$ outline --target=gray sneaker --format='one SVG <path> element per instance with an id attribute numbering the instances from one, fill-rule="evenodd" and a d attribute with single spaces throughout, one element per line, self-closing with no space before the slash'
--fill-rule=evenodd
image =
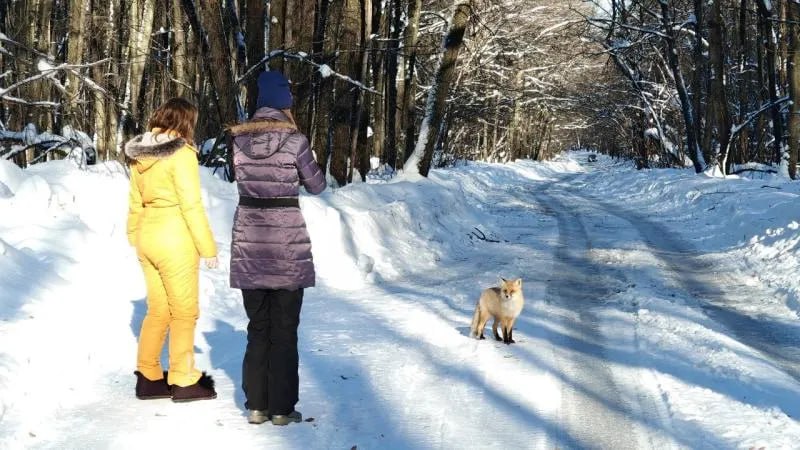
<path id="1" fill-rule="evenodd" d="M 273 425 L 285 426 L 291 423 L 298 423 L 302 421 L 302 417 L 301 413 L 297 411 L 294 411 L 286 415 L 272 415 L 270 419 Z"/>
<path id="2" fill-rule="evenodd" d="M 270 416 L 267 410 L 251 410 L 248 419 L 248 423 L 253 424 L 261 424 L 269 420 L 270 420 Z"/>

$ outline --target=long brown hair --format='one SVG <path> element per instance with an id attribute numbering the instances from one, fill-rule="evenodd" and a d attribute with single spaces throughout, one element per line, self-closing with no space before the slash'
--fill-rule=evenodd
<path id="1" fill-rule="evenodd" d="M 159 128 L 163 131 L 170 130 L 174 130 L 190 144 L 194 144 L 194 129 L 196 125 L 198 114 L 198 109 L 194 104 L 183 98 L 178 97 L 170 99 L 159 107 L 153 114 L 149 121 L 148 125 L 150 129 Z"/>

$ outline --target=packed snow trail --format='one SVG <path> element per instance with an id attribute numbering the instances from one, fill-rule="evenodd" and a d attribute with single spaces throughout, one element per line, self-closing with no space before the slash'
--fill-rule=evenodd
<path id="1" fill-rule="evenodd" d="M 750 285 L 742 282 L 735 269 L 728 260 L 713 254 L 700 253 L 687 242 L 682 241 L 666 228 L 636 212 L 619 205 L 613 205 L 601 199 L 585 197 L 577 199 L 578 204 L 594 204 L 608 214 L 624 220 L 630 224 L 642 238 L 648 249 L 663 265 L 665 277 L 695 299 L 704 312 L 729 330 L 742 342 L 764 354 L 800 383 L 800 337 L 798 325 L 790 326 L 761 317 L 753 317 L 737 311 L 737 307 L 756 302 L 762 297 L 775 294 L 759 285 Z M 800 417 L 800 405 L 789 410 L 796 416 Z"/>
<path id="2" fill-rule="evenodd" d="M 640 309 L 637 300 L 655 292 L 660 296 L 678 298 L 712 321 L 714 327 L 737 339 L 738 343 L 779 371 L 782 379 L 794 385 L 790 390 L 777 385 L 769 389 L 767 404 L 775 405 L 792 418 L 800 415 L 797 386 L 800 363 L 800 330 L 796 323 L 790 325 L 745 313 L 737 308 L 777 293 L 762 284 L 740 282 L 742 275 L 728 259 L 712 253 L 699 252 L 672 231 L 619 202 L 593 195 L 590 190 L 578 189 L 573 181 L 580 175 L 568 175 L 557 182 L 536 188 L 536 197 L 559 221 L 560 244 L 556 251 L 556 262 L 547 291 L 547 302 L 564 306 L 574 314 L 572 321 L 581 341 L 571 336 L 561 341 L 574 355 L 561 359 L 564 376 L 572 373 L 576 382 L 566 384 L 563 404 L 565 421 L 587 448 L 667 448 L 673 446 L 695 447 L 697 442 L 712 448 L 728 448 L 723 439 L 688 422 L 673 424 L 669 404 L 665 401 L 671 393 L 663 391 L 659 381 L 665 374 L 685 378 L 693 383 L 759 404 L 734 384 L 717 379 L 704 379 L 679 366 L 667 367 L 638 352 L 630 354 L 618 344 L 628 340 L 635 350 L 646 350 L 637 336 L 651 333 L 639 319 L 638 312 L 648 313 L 647 309 Z M 619 323 L 604 323 L 594 313 L 612 314 L 614 303 L 604 301 L 630 289 L 633 301 L 621 304 L 621 311 L 630 310 L 635 319 L 630 329 L 619 329 Z M 636 294 L 637 283 L 647 283 L 647 294 Z M 619 364 L 642 366 L 634 372 L 622 369 Z M 616 338 L 614 343 L 604 339 L 601 330 Z M 626 339 L 618 339 L 627 333 L 633 333 Z"/>
<path id="3" fill-rule="evenodd" d="M 578 207 L 557 188 L 567 183 L 563 181 L 534 188 L 535 197 L 558 221 L 559 239 L 553 271 L 549 276 L 545 298 L 548 303 L 562 309 L 561 321 L 569 333 L 557 334 L 553 337 L 554 349 L 559 355 L 558 366 L 563 377 L 561 418 L 568 432 L 573 434 L 581 448 L 621 449 L 632 448 L 668 448 L 674 444 L 669 435 L 669 419 L 656 386 L 646 386 L 640 381 L 652 379 L 646 367 L 628 376 L 626 386 L 620 386 L 619 375 L 614 373 L 611 351 L 621 352 L 621 348 L 609 349 L 601 330 L 602 324 L 593 311 L 611 292 L 625 288 L 625 275 L 592 258 L 590 252 L 592 244 L 585 222 L 590 218 L 605 219 L 598 212 Z M 636 344 L 635 337 L 628 339 L 626 351 L 631 351 Z M 556 439 L 557 447 L 564 448 L 563 435 Z M 617 332 L 632 335 L 636 330 L 630 329 Z M 599 232 L 609 233 L 608 227 L 603 227 Z M 628 389 L 624 396 L 620 389 Z"/>

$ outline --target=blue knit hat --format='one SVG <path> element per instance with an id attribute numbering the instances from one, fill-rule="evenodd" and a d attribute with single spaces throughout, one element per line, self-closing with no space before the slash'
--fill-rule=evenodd
<path id="1" fill-rule="evenodd" d="M 292 96 L 289 87 L 289 82 L 283 74 L 277 71 L 265 71 L 259 75 L 257 83 L 258 89 L 257 108 L 265 107 L 269 107 L 277 109 L 289 109 L 292 105 Z"/>

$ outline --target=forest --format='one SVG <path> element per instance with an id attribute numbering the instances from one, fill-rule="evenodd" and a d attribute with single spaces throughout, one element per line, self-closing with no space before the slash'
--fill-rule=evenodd
<path id="1" fill-rule="evenodd" d="M 220 164 L 225 152 L 225 129 L 254 113 L 256 75 L 266 69 L 281 70 L 291 79 L 298 125 L 310 138 L 317 160 L 336 184 L 343 186 L 377 168 L 390 174 L 399 169 L 427 174 L 430 169 L 468 160 L 504 162 L 522 158 L 542 160 L 570 148 L 585 148 L 636 161 L 637 167 L 693 167 L 698 173 L 714 168 L 726 174 L 748 169 L 776 172 L 795 179 L 800 137 L 800 75 L 797 71 L 800 4 L 786 0 L 600 0 L 585 1 L 557 0 L 1 0 L 0 9 L 0 156 L 22 166 L 79 153 L 85 163 L 120 159 L 122 143 L 145 128 L 150 113 L 169 97 L 184 96 L 197 104 L 201 112 L 196 135 L 206 165 Z"/>

